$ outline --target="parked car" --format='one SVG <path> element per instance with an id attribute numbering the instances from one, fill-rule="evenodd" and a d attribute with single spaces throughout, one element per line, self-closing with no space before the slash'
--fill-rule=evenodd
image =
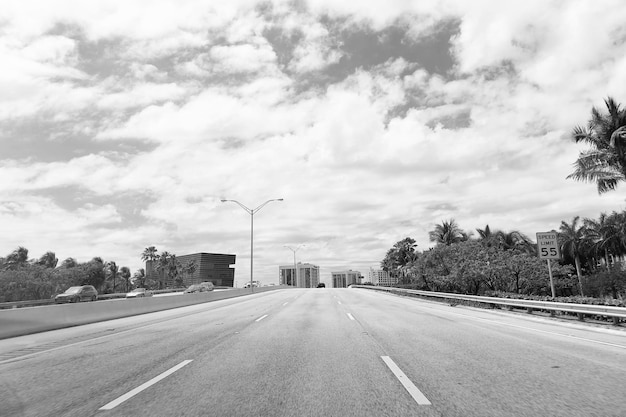
<path id="1" fill-rule="evenodd" d="M 317 288 L 325 288 L 325 283 L 319 283 L 317 286 Z"/>
<path id="2" fill-rule="evenodd" d="M 261 286 L 260 281 L 252 281 L 252 287 L 254 288 L 259 287 Z M 246 282 L 246 284 L 244 284 L 243 288 L 250 288 L 251 284 L 250 282 Z"/>
<path id="3" fill-rule="evenodd" d="M 137 288 L 126 294 L 126 298 L 137 298 L 150 297 L 154 294 L 152 292 L 144 288 Z"/>
<path id="4" fill-rule="evenodd" d="M 199 284 L 193 284 L 184 291 L 184 293 L 189 293 L 204 292 L 213 291 L 214 289 L 214 284 L 211 282 L 203 282 Z"/>
<path id="5" fill-rule="evenodd" d="M 89 285 L 84 285 L 82 286 L 74 286 L 69 288 L 63 293 L 55 296 L 55 303 L 72 303 L 84 301 L 96 301 L 98 296 L 98 292 L 93 286 Z"/>

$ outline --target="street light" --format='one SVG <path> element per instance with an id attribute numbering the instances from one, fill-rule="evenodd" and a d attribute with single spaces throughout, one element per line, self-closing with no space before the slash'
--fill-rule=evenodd
<path id="1" fill-rule="evenodd" d="M 289 246 L 285 245 L 284 246 L 284 247 L 289 249 L 293 252 L 294 258 L 294 270 L 296 277 L 296 283 L 297 281 L 297 274 L 298 276 L 296 261 L 296 252 L 302 247 L 307 246 L 303 244 L 299 244 L 295 249 Z M 296 286 L 293 282 L 293 275 L 292 278 L 292 286 Z"/>
<path id="2" fill-rule="evenodd" d="M 252 293 L 253 291 L 253 231 L 253 224 L 254 214 L 258 212 L 262 208 L 269 203 L 273 201 L 283 201 L 282 197 L 279 199 L 272 199 L 268 200 L 252 210 L 236 200 L 221 199 L 221 203 L 228 202 L 232 202 L 237 204 L 241 207 L 247 212 L 251 215 L 251 232 L 250 243 L 251 249 L 250 272 L 250 285 Z"/>

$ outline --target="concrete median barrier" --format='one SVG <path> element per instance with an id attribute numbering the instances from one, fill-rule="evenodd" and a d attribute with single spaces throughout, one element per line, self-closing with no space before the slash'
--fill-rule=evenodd
<path id="1" fill-rule="evenodd" d="M 95 302 L 51 305 L 4 310 L 0 310 L 0 339 L 2 339 L 58 329 L 114 319 L 149 313 L 246 295 L 251 295 L 250 289 L 232 289 L 232 290 L 187 294 L 175 297 L 154 297 L 120 300 L 115 299 Z M 291 288 L 286 286 L 271 286 L 271 287 L 254 288 L 254 294 L 273 290 Z"/>

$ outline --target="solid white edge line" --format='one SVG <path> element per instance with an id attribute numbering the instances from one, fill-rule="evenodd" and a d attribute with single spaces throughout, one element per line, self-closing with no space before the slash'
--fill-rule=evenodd
<path id="1" fill-rule="evenodd" d="M 255 320 L 255 322 L 258 322 L 262 320 L 268 316 L 269 315 L 264 315 Z"/>
<path id="2" fill-rule="evenodd" d="M 381 356 L 381 358 L 396 377 L 412 397 L 418 405 L 431 405 L 431 403 L 417 387 L 413 383 L 395 363 L 389 356 Z"/>
<path id="3" fill-rule="evenodd" d="M 179 364 L 134 389 L 103 406 L 98 410 L 109 410 L 114 408 L 129 399 L 163 379 L 168 376 L 190 363 L 193 360 L 185 360 Z"/>
<path id="4" fill-rule="evenodd" d="M 355 319 L 351 313 L 346 313 L 349 319 L 351 320 L 355 320 Z"/>

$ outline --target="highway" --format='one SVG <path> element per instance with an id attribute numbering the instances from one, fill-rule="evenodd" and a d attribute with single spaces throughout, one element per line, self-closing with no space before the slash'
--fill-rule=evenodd
<path id="1" fill-rule="evenodd" d="M 468 308 L 381 293 L 363 289 L 326 289 L 283 289 L 89 325 L 0 340 L 0 416 L 378 416 L 569 416 L 626 416 L 626 332 L 499 311 Z"/>

